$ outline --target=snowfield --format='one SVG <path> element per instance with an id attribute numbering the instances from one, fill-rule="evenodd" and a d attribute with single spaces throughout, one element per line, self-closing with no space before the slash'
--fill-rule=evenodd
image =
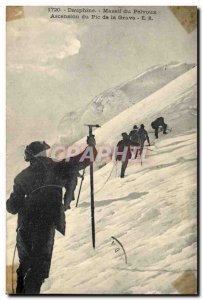
<path id="1" fill-rule="evenodd" d="M 179 293 L 174 285 L 174 281 L 184 274 L 192 273 L 197 277 L 197 114 L 196 83 L 197 69 L 194 67 L 117 115 L 94 132 L 98 145 L 107 144 L 115 145 L 120 138 L 120 133 L 124 131 L 129 132 L 134 124 L 144 123 L 149 132 L 150 140 L 154 141 L 154 134 L 150 128 L 150 124 L 156 117 L 164 116 L 165 120 L 173 130 L 166 135 L 162 135 L 147 152 L 142 167 L 139 160 L 133 160 L 129 162 L 124 180 L 119 177 L 121 164 L 110 162 L 100 169 L 96 169 L 94 174 L 95 192 L 96 251 L 92 250 L 91 230 L 89 175 L 85 176 L 79 206 L 75 209 L 75 202 L 71 203 L 72 209 L 66 212 L 66 234 L 65 238 L 56 231 L 55 244 L 50 276 L 43 285 L 41 293 L 46 294 L 52 293 L 77 294 L 175 294 Z M 7 264 L 11 264 L 15 238 L 16 217 L 9 215 L 7 225 Z M 124 253 L 118 243 L 113 242 L 112 236 L 116 237 L 122 244 L 126 252 L 127 260 L 126 265 Z M 85 142 L 81 139 L 78 143 Z"/>
<path id="2" fill-rule="evenodd" d="M 189 102 L 189 107 L 186 107 L 186 110 L 192 110 L 191 106 L 193 105 L 196 110 L 196 101 L 194 98 L 194 104 L 190 103 L 190 97 L 195 98 L 196 96 L 196 78 L 197 68 L 195 67 L 189 71 L 169 83 L 162 88 L 125 110 L 106 123 L 101 128 L 95 129 L 94 134 L 96 135 L 97 145 L 108 144 L 116 144 L 121 137 L 121 132 L 131 130 L 134 124 L 139 124 L 143 123 L 146 125 L 146 129 L 152 130 L 150 125 L 152 121 L 164 113 L 165 121 L 169 123 L 171 127 L 176 126 L 176 122 L 182 124 L 181 128 L 184 131 L 191 126 L 190 121 L 185 115 L 186 111 L 180 111 L 178 117 L 171 120 L 168 118 L 166 110 L 175 114 L 177 114 L 176 110 L 174 111 L 175 107 L 179 109 L 179 106 L 184 105 L 184 102 Z M 86 138 L 84 138 L 75 143 L 79 145 L 85 143 Z M 193 126 L 194 128 L 196 126 L 194 117 Z M 180 132 L 179 126 L 177 126 L 176 131 Z"/>
<path id="3" fill-rule="evenodd" d="M 135 77 L 115 87 L 109 89 L 96 96 L 86 107 L 83 107 L 76 111 L 67 113 L 60 121 L 58 127 L 58 133 L 61 138 L 61 141 L 71 144 L 86 135 L 86 129 L 83 125 L 90 122 L 94 124 L 98 122 L 102 125 L 117 115 L 121 112 L 142 100 L 153 93 L 159 90 L 164 86 L 176 78 L 194 67 L 194 64 L 172 62 L 165 65 L 159 65 L 153 66 Z"/>

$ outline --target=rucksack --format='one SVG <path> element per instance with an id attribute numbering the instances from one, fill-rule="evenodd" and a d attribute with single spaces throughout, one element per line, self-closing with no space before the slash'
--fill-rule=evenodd
<path id="1" fill-rule="evenodd" d="M 133 143 L 140 144 L 140 139 L 139 135 L 138 130 L 132 130 L 129 135 L 130 137 L 130 141 Z"/>
<path id="2" fill-rule="evenodd" d="M 146 131 L 144 129 L 140 129 L 138 132 L 139 140 L 141 145 L 143 145 L 147 137 L 146 136 Z"/>

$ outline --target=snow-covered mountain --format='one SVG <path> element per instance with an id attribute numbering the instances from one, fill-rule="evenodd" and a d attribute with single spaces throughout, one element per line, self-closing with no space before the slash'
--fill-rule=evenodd
<path id="1" fill-rule="evenodd" d="M 197 148 L 197 93 L 196 89 L 197 71 L 196 67 L 191 69 L 141 100 L 115 116 L 94 132 L 98 146 L 105 143 L 114 145 L 118 141 L 121 132 L 131 130 L 134 124 L 144 123 L 147 129 L 151 132 L 150 124 L 153 119 L 162 115 L 173 131 L 166 135 L 161 135 L 152 148 L 148 151 L 142 166 L 139 161 L 130 161 L 124 179 L 119 178 L 120 166 L 119 162 L 113 169 L 113 162 L 108 163 L 94 173 L 95 191 L 96 250 L 93 251 L 91 241 L 91 228 L 90 205 L 89 176 L 85 177 L 78 209 L 74 207 L 75 203 L 72 203 L 72 209 L 66 213 L 67 231 L 66 238 L 56 233 L 55 243 L 50 278 L 43 284 L 42 293 L 97 294 L 176 294 L 181 292 L 175 283 L 183 276 L 197 276 L 197 197 L 196 193 L 197 175 L 196 154 Z M 8 221 L 7 250 L 7 264 L 11 264 L 15 238 L 15 227 L 16 217 L 9 216 Z M 127 256 L 127 265 L 121 248 L 117 243 L 113 244 L 112 236 L 116 237 L 124 246 Z M 150 139 L 154 140 L 154 134 L 150 133 Z M 83 143 L 82 139 L 77 143 Z"/>
<path id="2" fill-rule="evenodd" d="M 92 100 L 87 107 L 83 107 L 77 111 L 67 113 L 60 122 L 58 126 L 59 136 L 61 136 L 61 140 L 69 144 L 76 141 L 87 134 L 84 124 L 91 124 L 98 123 L 101 125 L 108 121 L 118 114 L 134 104 L 145 98 L 190 69 L 194 67 L 194 64 L 179 63 L 173 62 L 167 65 L 159 65 L 151 67 L 144 72 L 122 84 L 101 93 Z M 139 110 L 138 112 L 135 114 L 139 114 Z"/>

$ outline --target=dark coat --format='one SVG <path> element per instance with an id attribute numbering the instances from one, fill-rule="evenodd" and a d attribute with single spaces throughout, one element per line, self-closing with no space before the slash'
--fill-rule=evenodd
<path id="1" fill-rule="evenodd" d="M 143 147 L 145 140 L 146 142 L 146 139 L 149 144 L 150 142 L 149 138 L 148 133 L 144 128 L 140 128 L 138 132 L 140 140 L 140 146 Z"/>
<path id="2" fill-rule="evenodd" d="M 25 275 L 28 280 L 35 282 L 40 277 L 42 280 L 48 276 L 51 262 L 52 252 L 54 241 L 54 233 L 56 229 L 65 236 L 65 219 L 64 206 L 62 202 L 62 189 L 65 185 L 66 180 L 71 174 L 87 167 L 90 163 L 89 157 L 80 163 L 80 159 L 84 152 L 79 155 L 71 158 L 69 162 L 64 160 L 55 163 L 51 158 L 40 157 L 36 158 L 34 162 L 20 173 L 14 180 L 14 184 L 13 191 L 6 203 L 8 212 L 14 214 L 18 214 L 17 242 L 17 246 L 20 262 L 19 272 L 24 279 Z M 96 157 L 97 152 L 94 147 L 94 157 Z M 30 270 L 29 275 L 26 273 Z"/>
<path id="3" fill-rule="evenodd" d="M 39 157 L 27 168 L 22 171 L 14 180 L 14 184 L 13 191 L 7 201 L 7 211 L 13 214 L 18 213 L 18 226 L 22 226 L 22 222 L 26 226 L 28 210 L 32 211 L 32 206 L 37 207 L 39 202 L 42 211 L 39 215 L 45 214 L 44 223 L 47 219 L 48 224 L 53 221 L 57 230 L 63 234 L 65 234 L 65 220 L 62 202 L 62 188 L 68 185 L 66 179 L 72 175 L 70 174 L 76 173 L 80 170 L 86 168 L 90 163 L 89 159 L 86 159 L 80 163 L 80 159 L 84 152 L 70 159 L 70 161 L 63 160 L 59 162 L 55 162 L 49 158 Z M 38 223 L 37 217 L 38 211 L 35 212 L 37 223 Z M 97 153 L 95 148 L 94 154 L 95 158 Z M 35 219 L 35 216 L 33 216 L 33 223 Z"/>
<path id="4" fill-rule="evenodd" d="M 131 143 L 132 146 L 139 146 L 140 144 L 139 130 L 138 129 L 134 129 L 130 132 L 129 136 Z"/>
<path id="5" fill-rule="evenodd" d="M 116 160 L 121 161 L 121 160 L 126 161 L 131 158 L 132 153 L 131 152 L 131 146 L 130 148 L 131 143 L 129 139 L 122 139 L 124 140 L 120 140 L 117 145 L 116 150 Z M 121 152 L 125 153 L 126 150 L 126 157 L 124 154 L 124 158 L 121 153 Z"/>
<path id="6" fill-rule="evenodd" d="M 162 126 L 166 123 L 164 123 L 164 118 L 162 117 L 157 118 L 155 121 L 154 120 L 151 124 L 152 128 L 155 129 L 157 127 Z"/>

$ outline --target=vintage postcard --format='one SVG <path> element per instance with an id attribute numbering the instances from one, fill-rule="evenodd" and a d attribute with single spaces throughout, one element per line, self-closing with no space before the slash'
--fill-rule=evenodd
<path id="1" fill-rule="evenodd" d="M 197 7 L 189 6 L 170 7 L 166 6 L 118 6 L 8 6 L 6 11 L 7 97 L 7 192 L 6 199 L 7 221 L 7 252 L 6 271 L 7 281 L 6 294 L 126 295 L 195 295 L 199 294 L 198 279 L 198 123 L 197 76 L 198 72 L 197 41 L 198 34 Z"/>

